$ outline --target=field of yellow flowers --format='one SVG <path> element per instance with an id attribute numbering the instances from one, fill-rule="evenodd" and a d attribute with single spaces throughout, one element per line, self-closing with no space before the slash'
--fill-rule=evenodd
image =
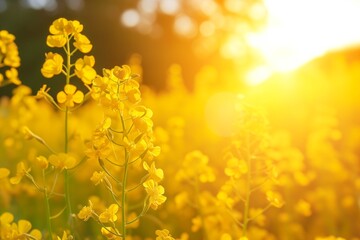
<path id="1" fill-rule="evenodd" d="M 222 72 L 211 66 L 205 66 L 197 73 L 194 88 L 190 91 L 184 86 L 181 66 L 174 64 L 169 68 L 164 91 L 157 92 L 142 84 L 141 65 L 132 64 L 117 66 L 98 72 L 94 69 L 96 56 L 91 55 L 92 45 L 80 21 L 58 18 L 51 24 L 46 42 L 48 49 L 41 69 L 44 85 L 37 93 L 21 83 L 17 69 L 21 64 L 14 34 L 0 30 L 0 87 L 11 84 L 17 85 L 11 97 L 0 97 L 0 239 L 81 239 L 232 240 L 360 240 L 360 128 L 359 115 L 353 110 L 360 109 L 358 101 L 360 65 L 347 69 L 349 77 L 342 75 L 346 60 L 338 56 L 331 72 L 326 77 L 314 65 L 287 75 L 276 75 L 262 85 L 239 91 L 237 86 L 223 79 L 232 73 Z M 53 81 L 62 82 L 62 90 L 52 93 L 51 86 Z"/>

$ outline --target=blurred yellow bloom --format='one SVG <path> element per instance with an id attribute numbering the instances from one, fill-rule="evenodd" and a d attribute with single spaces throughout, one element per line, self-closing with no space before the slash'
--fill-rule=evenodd
<path id="1" fill-rule="evenodd" d="M 245 161 L 243 160 L 241 160 L 231 155 L 229 155 L 229 157 L 227 160 L 227 166 L 224 171 L 226 175 L 232 177 L 236 178 L 240 178 L 242 175 L 247 173 L 248 171 L 248 167 Z"/>
<path id="2" fill-rule="evenodd" d="M 6 168 L 0 168 L 0 180 L 8 177 L 10 173 L 10 171 Z"/>
<path id="3" fill-rule="evenodd" d="M 43 156 L 39 156 L 36 158 L 38 165 L 39 165 L 41 169 L 47 169 L 48 165 L 48 160 Z"/>
<path id="4" fill-rule="evenodd" d="M 57 236 L 57 240 L 73 240 L 73 236 L 69 235 L 68 235 L 66 231 L 64 231 L 61 239 L 59 236 Z"/>
<path id="5" fill-rule="evenodd" d="M 276 192 L 271 191 L 267 191 L 266 194 L 267 199 L 270 203 L 272 205 L 278 208 L 281 208 L 283 206 L 284 202 L 280 194 Z"/>
<path id="6" fill-rule="evenodd" d="M 327 236 L 329 237 L 316 237 L 315 240 L 347 240 L 345 238 L 332 236 Z"/>
<path id="7" fill-rule="evenodd" d="M 18 184 L 25 175 L 31 171 L 31 169 L 30 168 L 26 168 L 25 164 L 22 161 L 18 163 L 17 166 L 16 176 L 15 176 L 11 178 L 10 179 L 10 183 L 14 184 Z"/>
<path id="8" fill-rule="evenodd" d="M 117 235 L 116 235 L 117 234 L 117 232 L 114 228 L 110 227 L 102 227 L 101 230 L 102 235 L 106 237 L 107 239 L 114 240 L 122 240 L 123 238 Z"/>
<path id="9" fill-rule="evenodd" d="M 51 78 L 55 75 L 57 75 L 61 73 L 62 71 L 63 60 L 62 56 L 56 53 L 55 53 L 50 52 L 45 54 L 46 59 L 41 69 L 41 72 L 43 76 L 47 78 Z"/>
<path id="10" fill-rule="evenodd" d="M 202 220 L 200 216 L 196 216 L 198 217 L 192 218 L 191 222 L 192 222 L 191 230 L 192 232 L 196 232 L 199 231 L 199 230 L 202 226 L 203 225 Z"/>
<path id="11" fill-rule="evenodd" d="M 18 77 L 18 71 L 14 68 L 10 68 L 12 69 L 6 70 L 5 74 L 8 80 L 14 84 L 16 85 L 20 85 L 21 83 L 21 82 Z"/>
<path id="12" fill-rule="evenodd" d="M 210 182 L 214 182 L 215 180 L 215 174 L 213 169 L 209 166 L 208 165 L 208 161 L 209 161 L 208 157 L 201 152 L 201 151 L 196 150 L 190 152 L 186 155 L 182 165 L 183 165 L 182 169 L 179 172 L 177 176 L 180 179 L 197 179 L 201 182 L 203 183 Z"/>
<path id="13" fill-rule="evenodd" d="M 310 214 L 312 214 L 311 207 L 310 203 L 309 203 L 306 201 L 302 199 L 298 201 L 295 206 L 295 211 L 302 215 L 307 217 L 312 215 Z"/>
<path id="14" fill-rule="evenodd" d="M 97 185 L 101 183 L 106 176 L 106 173 L 103 171 L 95 171 L 90 179 L 95 185 Z"/>
<path id="15" fill-rule="evenodd" d="M 0 33 L 0 67 L 7 66 L 11 67 L 15 67 L 15 68 L 20 66 L 20 60 L 17 45 L 14 43 L 15 37 L 14 35 L 5 30 L 1 30 Z"/>
<path id="16" fill-rule="evenodd" d="M 153 179 L 156 183 L 160 182 L 162 179 L 163 181 L 164 173 L 162 169 L 157 169 L 154 162 L 152 162 L 150 166 L 145 162 L 143 162 L 143 167 L 147 172 L 148 170 L 149 175 L 149 179 Z"/>
<path id="17" fill-rule="evenodd" d="M 93 67 L 95 63 L 95 58 L 92 56 L 84 56 L 84 58 L 79 58 L 75 63 L 75 72 L 76 76 L 82 80 L 84 84 L 90 85 L 97 75 L 95 70 Z"/>
<path id="18" fill-rule="evenodd" d="M 91 51 L 92 47 L 92 44 L 91 44 L 89 39 L 84 35 L 79 33 L 76 33 L 74 37 L 75 40 L 74 45 L 77 49 L 83 53 L 87 53 Z"/>
<path id="19" fill-rule="evenodd" d="M 224 233 L 223 235 L 222 233 L 220 240 L 232 240 L 232 238 L 230 234 L 226 233 Z"/>
<path id="20" fill-rule="evenodd" d="M 146 191 L 149 196 L 149 201 L 151 208 L 153 208 L 155 211 L 158 207 L 158 206 L 165 202 L 167 198 L 164 196 L 163 195 L 165 191 L 163 186 L 159 185 L 154 180 L 150 179 L 143 183 L 143 187 L 144 186 Z"/>
<path id="21" fill-rule="evenodd" d="M 170 230 L 164 229 L 162 230 L 156 230 L 155 232 L 156 236 L 156 240 L 175 240 L 171 235 L 169 231 Z"/>
<path id="22" fill-rule="evenodd" d="M 78 218 L 84 221 L 86 221 L 92 216 L 93 210 L 93 205 L 91 201 L 89 199 L 89 206 L 84 206 L 80 211 L 77 216 L 78 216 Z"/>
<path id="23" fill-rule="evenodd" d="M 60 91 L 57 95 L 57 101 L 61 104 L 65 104 L 65 106 L 70 107 L 74 107 L 75 103 L 77 103 L 78 104 L 83 102 L 84 98 L 84 94 L 79 90 L 77 91 L 77 87 L 71 84 L 67 84 L 64 88 L 64 91 Z"/>
<path id="24" fill-rule="evenodd" d="M 117 215 L 116 215 L 118 211 L 119 207 L 117 204 L 111 204 L 106 210 L 99 215 L 99 221 L 103 223 L 114 222 L 117 220 Z"/>
<path id="25" fill-rule="evenodd" d="M 64 169 L 68 169 L 72 168 L 76 165 L 76 161 L 75 157 L 65 153 L 59 153 L 57 154 L 53 154 L 49 156 L 48 161 L 54 166 L 61 171 Z"/>

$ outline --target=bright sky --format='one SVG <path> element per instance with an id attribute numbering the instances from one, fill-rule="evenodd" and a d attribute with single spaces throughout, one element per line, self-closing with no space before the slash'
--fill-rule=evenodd
<path id="1" fill-rule="evenodd" d="M 266 64 L 249 73 L 248 83 L 255 85 L 259 83 L 273 72 L 284 72 L 293 70 L 312 59 L 325 53 L 330 50 L 360 43 L 360 32 L 358 24 L 360 23 L 360 0 L 264 0 L 266 6 L 268 10 L 269 16 L 268 25 L 264 31 L 260 33 L 247 36 L 250 43 L 262 53 L 265 59 Z"/>

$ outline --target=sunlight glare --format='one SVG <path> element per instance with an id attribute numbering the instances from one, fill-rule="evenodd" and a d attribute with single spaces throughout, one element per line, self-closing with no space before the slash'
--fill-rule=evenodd
<path id="1" fill-rule="evenodd" d="M 285 72 L 293 70 L 304 64 L 314 58 L 320 56 L 333 49 L 336 49 L 355 44 L 360 43 L 360 31 L 356 31 L 356 23 L 360 21 L 360 0 L 349 0 L 345 1 L 337 0 L 319 0 L 315 1 L 307 0 L 298 1 L 278 0 L 263 0 L 268 12 L 268 24 L 266 28 L 259 33 L 251 34 L 247 37 L 250 44 L 260 51 L 269 67 L 275 72 Z"/>
<path id="2" fill-rule="evenodd" d="M 236 123 L 239 118 L 240 118 L 239 113 L 237 106 L 238 106 L 239 98 L 236 94 L 228 92 L 220 92 L 213 95 L 209 98 L 205 107 L 205 119 L 210 130 L 219 136 L 227 137 L 231 136 L 235 133 Z"/>

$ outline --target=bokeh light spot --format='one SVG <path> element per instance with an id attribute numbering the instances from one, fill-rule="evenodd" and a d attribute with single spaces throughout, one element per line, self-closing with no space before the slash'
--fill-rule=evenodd
<path id="1" fill-rule="evenodd" d="M 127 27 L 134 27 L 138 25 L 140 21 L 140 16 L 137 10 L 133 9 L 129 9 L 125 11 L 124 11 L 121 16 L 120 20 L 123 25 Z"/>
<path id="2" fill-rule="evenodd" d="M 174 15 L 175 14 L 179 11 L 180 7 L 180 3 L 179 0 L 160 0 L 160 4 L 159 6 L 161 11 L 166 14 L 170 15 Z"/>
<path id="3" fill-rule="evenodd" d="M 189 16 L 185 15 L 180 15 L 175 19 L 174 26 L 174 30 L 178 35 L 186 37 L 192 37 L 196 35 L 196 29 L 195 24 L 191 18 Z"/>

